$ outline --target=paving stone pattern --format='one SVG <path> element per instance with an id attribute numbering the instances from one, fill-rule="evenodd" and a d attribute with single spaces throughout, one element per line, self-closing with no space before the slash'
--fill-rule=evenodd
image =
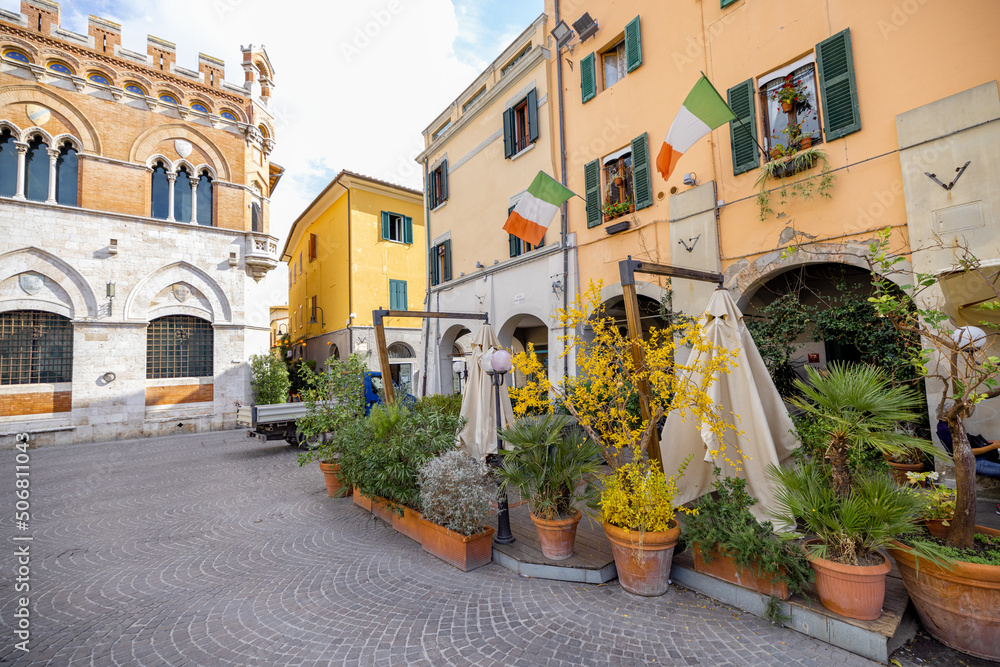
<path id="1" fill-rule="evenodd" d="M 12 617 L 15 606 L 12 551 L 14 530 L 9 515 L 0 524 L 2 575 L 0 579 L 0 661 L 18 664 L 87 665 L 310 665 L 806 665 L 875 665 L 864 659 L 676 587 L 660 598 L 644 599 L 625 593 L 616 582 L 598 586 L 520 578 L 495 564 L 464 574 L 430 555 L 346 499 L 329 499 L 317 467 L 299 468 L 291 447 L 247 440 L 240 430 L 135 441 L 44 447 L 31 451 L 31 641 L 28 655 L 14 649 Z M 13 450 L 0 450 L 0 495 L 5 515 L 13 505 Z"/>

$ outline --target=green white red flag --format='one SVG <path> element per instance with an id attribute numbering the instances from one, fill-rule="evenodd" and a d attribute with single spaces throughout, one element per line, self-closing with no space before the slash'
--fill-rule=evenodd
<path id="1" fill-rule="evenodd" d="M 669 178 L 681 156 L 697 141 L 713 130 L 728 122 L 737 119 L 728 105 L 704 74 L 700 78 L 686 98 L 671 126 L 656 161 L 657 169 L 665 180 Z"/>
<path id="2" fill-rule="evenodd" d="M 502 229 L 534 246 L 538 246 L 560 206 L 575 194 L 557 181 L 540 170 L 535 178 L 510 214 Z"/>

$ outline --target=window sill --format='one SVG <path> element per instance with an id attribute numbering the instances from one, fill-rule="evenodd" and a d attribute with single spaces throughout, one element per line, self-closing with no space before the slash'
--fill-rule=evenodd
<path id="1" fill-rule="evenodd" d="M 437 206 L 431 209 L 431 212 L 436 212 L 438 211 L 447 205 L 448 201 L 449 200 L 445 200 L 437 205 Z"/>
<path id="2" fill-rule="evenodd" d="M 534 141 L 527 146 L 508 158 L 509 160 L 513 161 L 519 158 L 530 151 L 536 146 Z"/>
<path id="3" fill-rule="evenodd" d="M 771 160 L 767 162 L 765 167 L 772 178 L 784 178 L 810 169 L 816 164 L 817 160 L 816 156 L 806 156 L 796 160 L 797 154 Z"/>

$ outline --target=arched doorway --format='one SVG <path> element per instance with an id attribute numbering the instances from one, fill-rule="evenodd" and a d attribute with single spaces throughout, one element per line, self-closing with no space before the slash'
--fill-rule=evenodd
<path id="1" fill-rule="evenodd" d="M 526 351 L 530 343 L 536 355 L 544 368 L 548 368 L 549 362 L 549 329 L 543 321 L 534 315 L 524 314 L 512 316 L 502 327 L 498 336 L 502 345 L 509 345 L 512 356 Z M 511 374 L 510 382 L 512 387 L 523 387 L 525 383 L 525 378 L 523 374 L 515 370 Z"/>
<path id="2" fill-rule="evenodd" d="M 414 365 L 416 361 L 413 349 L 405 343 L 395 342 L 388 346 L 387 351 L 390 362 L 390 372 L 393 383 L 398 387 L 401 393 L 413 394 L 413 377 Z"/>
<path id="3" fill-rule="evenodd" d="M 448 328 L 442 336 L 438 348 L 438 363 L 440 383 L 439 392 L 443 394 L 456 393 L 461 393 L 465 385 L 465 378 L 470 357 L 473 334 L 466 326 L 456 324 Z M 465 361 L 464 372 L 459 372 L 455 367 L 455 361 Z"/>

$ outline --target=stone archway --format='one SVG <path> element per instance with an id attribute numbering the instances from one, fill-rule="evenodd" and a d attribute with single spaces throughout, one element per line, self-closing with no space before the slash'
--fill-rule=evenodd
<path id="1" fill-rule="evenodd" d="M 156 270 L 139 281 L 124 300 L 124 312 L 126 318 L 135 321 L 148 321 L 156 296 L 171 286 L 187 285 L 196 289 L 198 296 L 203 297 L 202 309 L 210 313 L 213 324 L 231 323 L 232 310 L 227 296 L 224 291 L 212 277 L 202 270 L 187 262 L 178 262 Z M 179 311 L 175 313 L 159 312 L 158 308 L 157 316 L 168 314 L 181 314 Z M 187 300 L 178 297 L 179 304 Z"/>
<path id="2" fill-rule="evenodd" d="M 55 255 L 35 247 L 27 247 L 0 255 L 0 275 L 12 277 L 27 273 L 37 274 L 52 282 L 54 287 L 58 287 L 54 303 L 61 305 L 62 309 L 53 307 L 41 309 L 56 312 L 72 319 L 97 318 L 99 312 L 97 297 L 86 278 L 66 262 Z M 7 310 L 26 307 L 33 299 L 27 293 L 25 296 L 0 304 L 0 309 Z"/>

